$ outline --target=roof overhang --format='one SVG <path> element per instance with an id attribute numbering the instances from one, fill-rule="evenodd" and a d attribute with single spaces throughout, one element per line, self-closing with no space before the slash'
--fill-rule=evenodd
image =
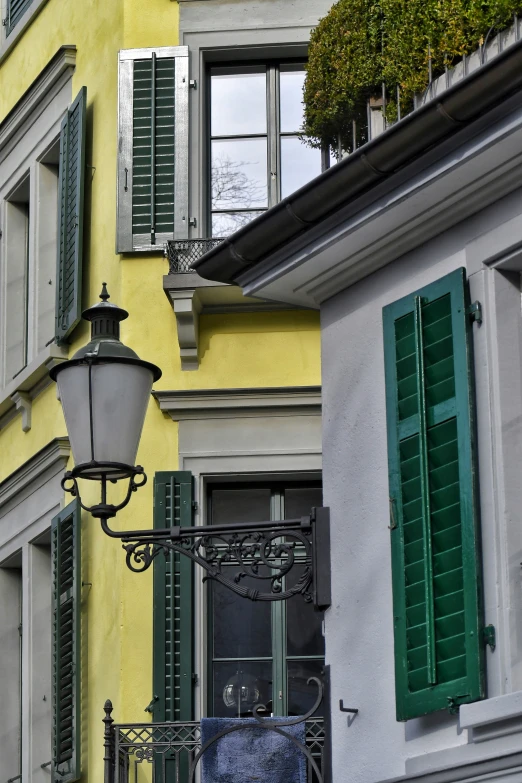
<path id="1" fill-rule="evenodd" d="M 522 42 L 517 43 L 435 100 L 419 109 L 239 231 L 198 261 L 195 268 L 201 276 L 241 285 L 245 294 L 315 308 L 334 294 L 502 197 L 520 185 L 522 164 Z"/>

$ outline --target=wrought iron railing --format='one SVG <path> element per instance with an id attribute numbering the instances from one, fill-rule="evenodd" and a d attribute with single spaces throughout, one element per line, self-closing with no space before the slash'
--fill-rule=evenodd
<path id="1" fill-rule="evenodd" d="M 105 705 L 105 772 L 104 783 L 133 783 L 141 779 L 140 770 L 143 776 L 149 769 L 149 777 L 142 778 L 157 783 L 189 783 L 191 769 L 202 751 L 200 722 L 183 722 L 132 724 L 112 724 L 112 705 L 109 700 Z M 305 720 L 305 728 L 307 759 L 308 783 L 322 783 L 322 771 L 325 767 L 324 755 L 325 749 L 325 734 L 323 717 L 312 717 Z M 302 752 L 296 748 L 296 753 Z"/>
<path id="2" fill-rule="evenodd" d="M 206 239 L 175 240 L 167 241 L 165 247 L 165 255 L 169 261 L 169 274 L 191 273 L 192 269 L 192 265 L 207 252 L 223 242 L 223 238 L 204 238 Z"/>

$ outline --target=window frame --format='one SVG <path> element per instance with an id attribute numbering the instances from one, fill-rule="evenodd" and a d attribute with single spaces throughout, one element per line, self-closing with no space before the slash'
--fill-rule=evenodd
<path id="1" fill-rule="evenodd" d="M 287 655 L 287 601 L 271 603 L 272 652 L 271 656 L 254 656 L 254 658 L 237 658 L 238 663 L 248 660 L 271 662 L 273 675 L 273 715 L 287 716 L 289 699 L 288 684 L 288 663 L 295 661 L 325 661 L 325 655 L 319 656 Z M 296 473 L 287 477 L 275 473 L 273 479 L 266 475 L 257 477 L 253 476 L 233 477 L 222 476 L 218 482 L 215 478 L 205 481 L 204 487 L 206 505 L 207 525 L 211 525 L 212 509 L 212 492 L 218 489 L 269 489 L 271 493 L 270 504 L 270 519 L 274 521 L 285 518 L 284 501 L 284 491 L 289 488 L 302 489 L 311 488 L 323 490 L 323 485 L 320 475 L 312 479 L 307 476 Z M 204 623 L 206 644 L 203 650 L 206 685 L 205 714 L 212 717 L 214 696 L 213 691 L 213 666 L 215 662 L 237 660 L 215 658 L 213 651 L 213 627 L 212 582 L 208 580 L 204 596 L 206 609 L 198 618 L 197 603 L 194 603 L 195 625 Z M 274 708 L 280 704 L 276 697 L 277 691 L 282 691 L 283 696 L 280 710 Z M 299 596 L 291 600 L 302 600 Z"/>
<path id="2" fill-rule="evenodd" d="M 0 26 L 0 63 L 4 58 L 16 44 L 19 38 L 48 1 L 49 0 L 33 0 L 9 32 L 7 27 L 8 7 L 10 0 L 1 0 L 0 20 L 2 23 Z"/>

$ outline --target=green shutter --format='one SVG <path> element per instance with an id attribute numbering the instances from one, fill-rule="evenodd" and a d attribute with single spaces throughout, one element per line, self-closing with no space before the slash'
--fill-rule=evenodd
<path id="1" fill-rule="evenodd" d="M 75 500 L 59 513 L 52 521 L 51 538 L 53 573 L 53 757 L 53 781 L 64 783 L 80 780 L 80 770 L 80 612 L 81 567 L 80 560 L 81 518 L 79 502 Z"/>
<path id="2" fill-rule="evenodd" d="M 472 365 L 467 287 L 464 268 L 458 270 L 383 309 L 386 383 L 391 526 L 397 720 L 401 721 L 445 708 L 455 710 L 458 705 L 484 698 L 483 630 L 475 467 Z"/>
<path id="3" fill-rule="evenodd" d="M 153 689 L 156 700 L 153 710 L 154 721 L 189 721 L 194 719 L 193 687 L 193 562 L 187 556 L 171 553 L 165 557 L 162 553 L 154 560 L 153 654 Z M 176 526 L 192 526 L 192 476 L 190 472 L 177 471 L 156 473 L 154 485 L 154 528 L 162 528 Z"/>
<path id="4" fill-rule="evenodd" d="M 175 90 L 175 58 L 158 58 L 153 54 L 151 59 L 136 61 L 134 65 L 133 84 L 132 213 L 132 234 L 150 234 L 150 244 L 156 244 L 156 234 L 174 234 L 174 154 L 175 135 L 174 112 Z"/>
<path id="5" fill-rule="evenodd" d="M 188 237 L 188 47 L 160 47 L 153 49 L 122 50 L 119 54 L 119 139 L 118 162 L 118 224 L 117 249 L 121 252 L 139 250 L 161 250 L 167 240 Z"/>
<path id="6" fill-rule="evenodd" d="M 58 343 L 64 342 L 81 319 L 82 267 L 84 200 L 85 166 L 85 133 L 87 88 L 83 87 L 67 112 L 62 122 L 60 136 L 57 267 L 56 316 L 56 338 Z"/>
<path id="7" fill-rule="evenodd" d="M 33 0 L 8 0 L 7 4 L 6 35 L 9 36 L 12 31 L 30 5 L 32 4 Z"/>

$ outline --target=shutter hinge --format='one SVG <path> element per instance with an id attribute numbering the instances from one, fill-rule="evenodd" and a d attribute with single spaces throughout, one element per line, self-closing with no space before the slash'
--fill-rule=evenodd
<path id="1" fill-rule="evenodd" d="M 189 88 L 191 88 L 195 90 L 197 90 L 197 80 L 193 79 L 189 80 Z"/>
<path id="2" fill-rule="evenodd" d="M 4 17 L 6 18 L 2 19 L 2 26 L 6 27 L 8 24 L 8 17 Z"/>
<path id="3" fill-rule="evenodd" d="M 154 705 L 158 700 L 159 702 L 159 697 L 156 695 L 154 695 L 148 706 L 144 709 L 144 711 L 152 714 L 154 711 Z"/>
<path id="4" fill-rule="evenodd" d="M 483 639 L 485 644 L 489 645 L 489 646 L 493 652 L 496 647 L 496 631 L 494 626 L 491 624 L 483 628 Z"/>
<path id="5" fill-rule="evenodd" d="M 470 320 L 477 322 L 480 326 L 482 323 L 482 309 L 480 301 L 475 301 L 467 307 L 466 314 L 472 319 Z"/>
<path id="6" fill-rule="evenodd" d="M 457 714 L 460 706 L 459 700 L 469 698 L 469 694 L 460 695 L 455 697 L 447 697 L 448 706 L 448 710 L 450 714 Z"/>
<path id="7" fill-rule="evenodd" d="M 197 686 L 199 683 L 199 678 L 197 673 L 193 673 L 192 676 L 192 681 L 193 685 Z"/>
<path id="8" fill-rule="evenodd" d="M 192 501 L 192 510 L 196 513 L 197 513 L 199 509 L 197 501 Z"/>
<path id="9" fill-rule="evenodd" d="M 19 623 L 18 627 L 18 631 L 20 638 L 23 634 L 23 627 L 22 623 Z"/>

